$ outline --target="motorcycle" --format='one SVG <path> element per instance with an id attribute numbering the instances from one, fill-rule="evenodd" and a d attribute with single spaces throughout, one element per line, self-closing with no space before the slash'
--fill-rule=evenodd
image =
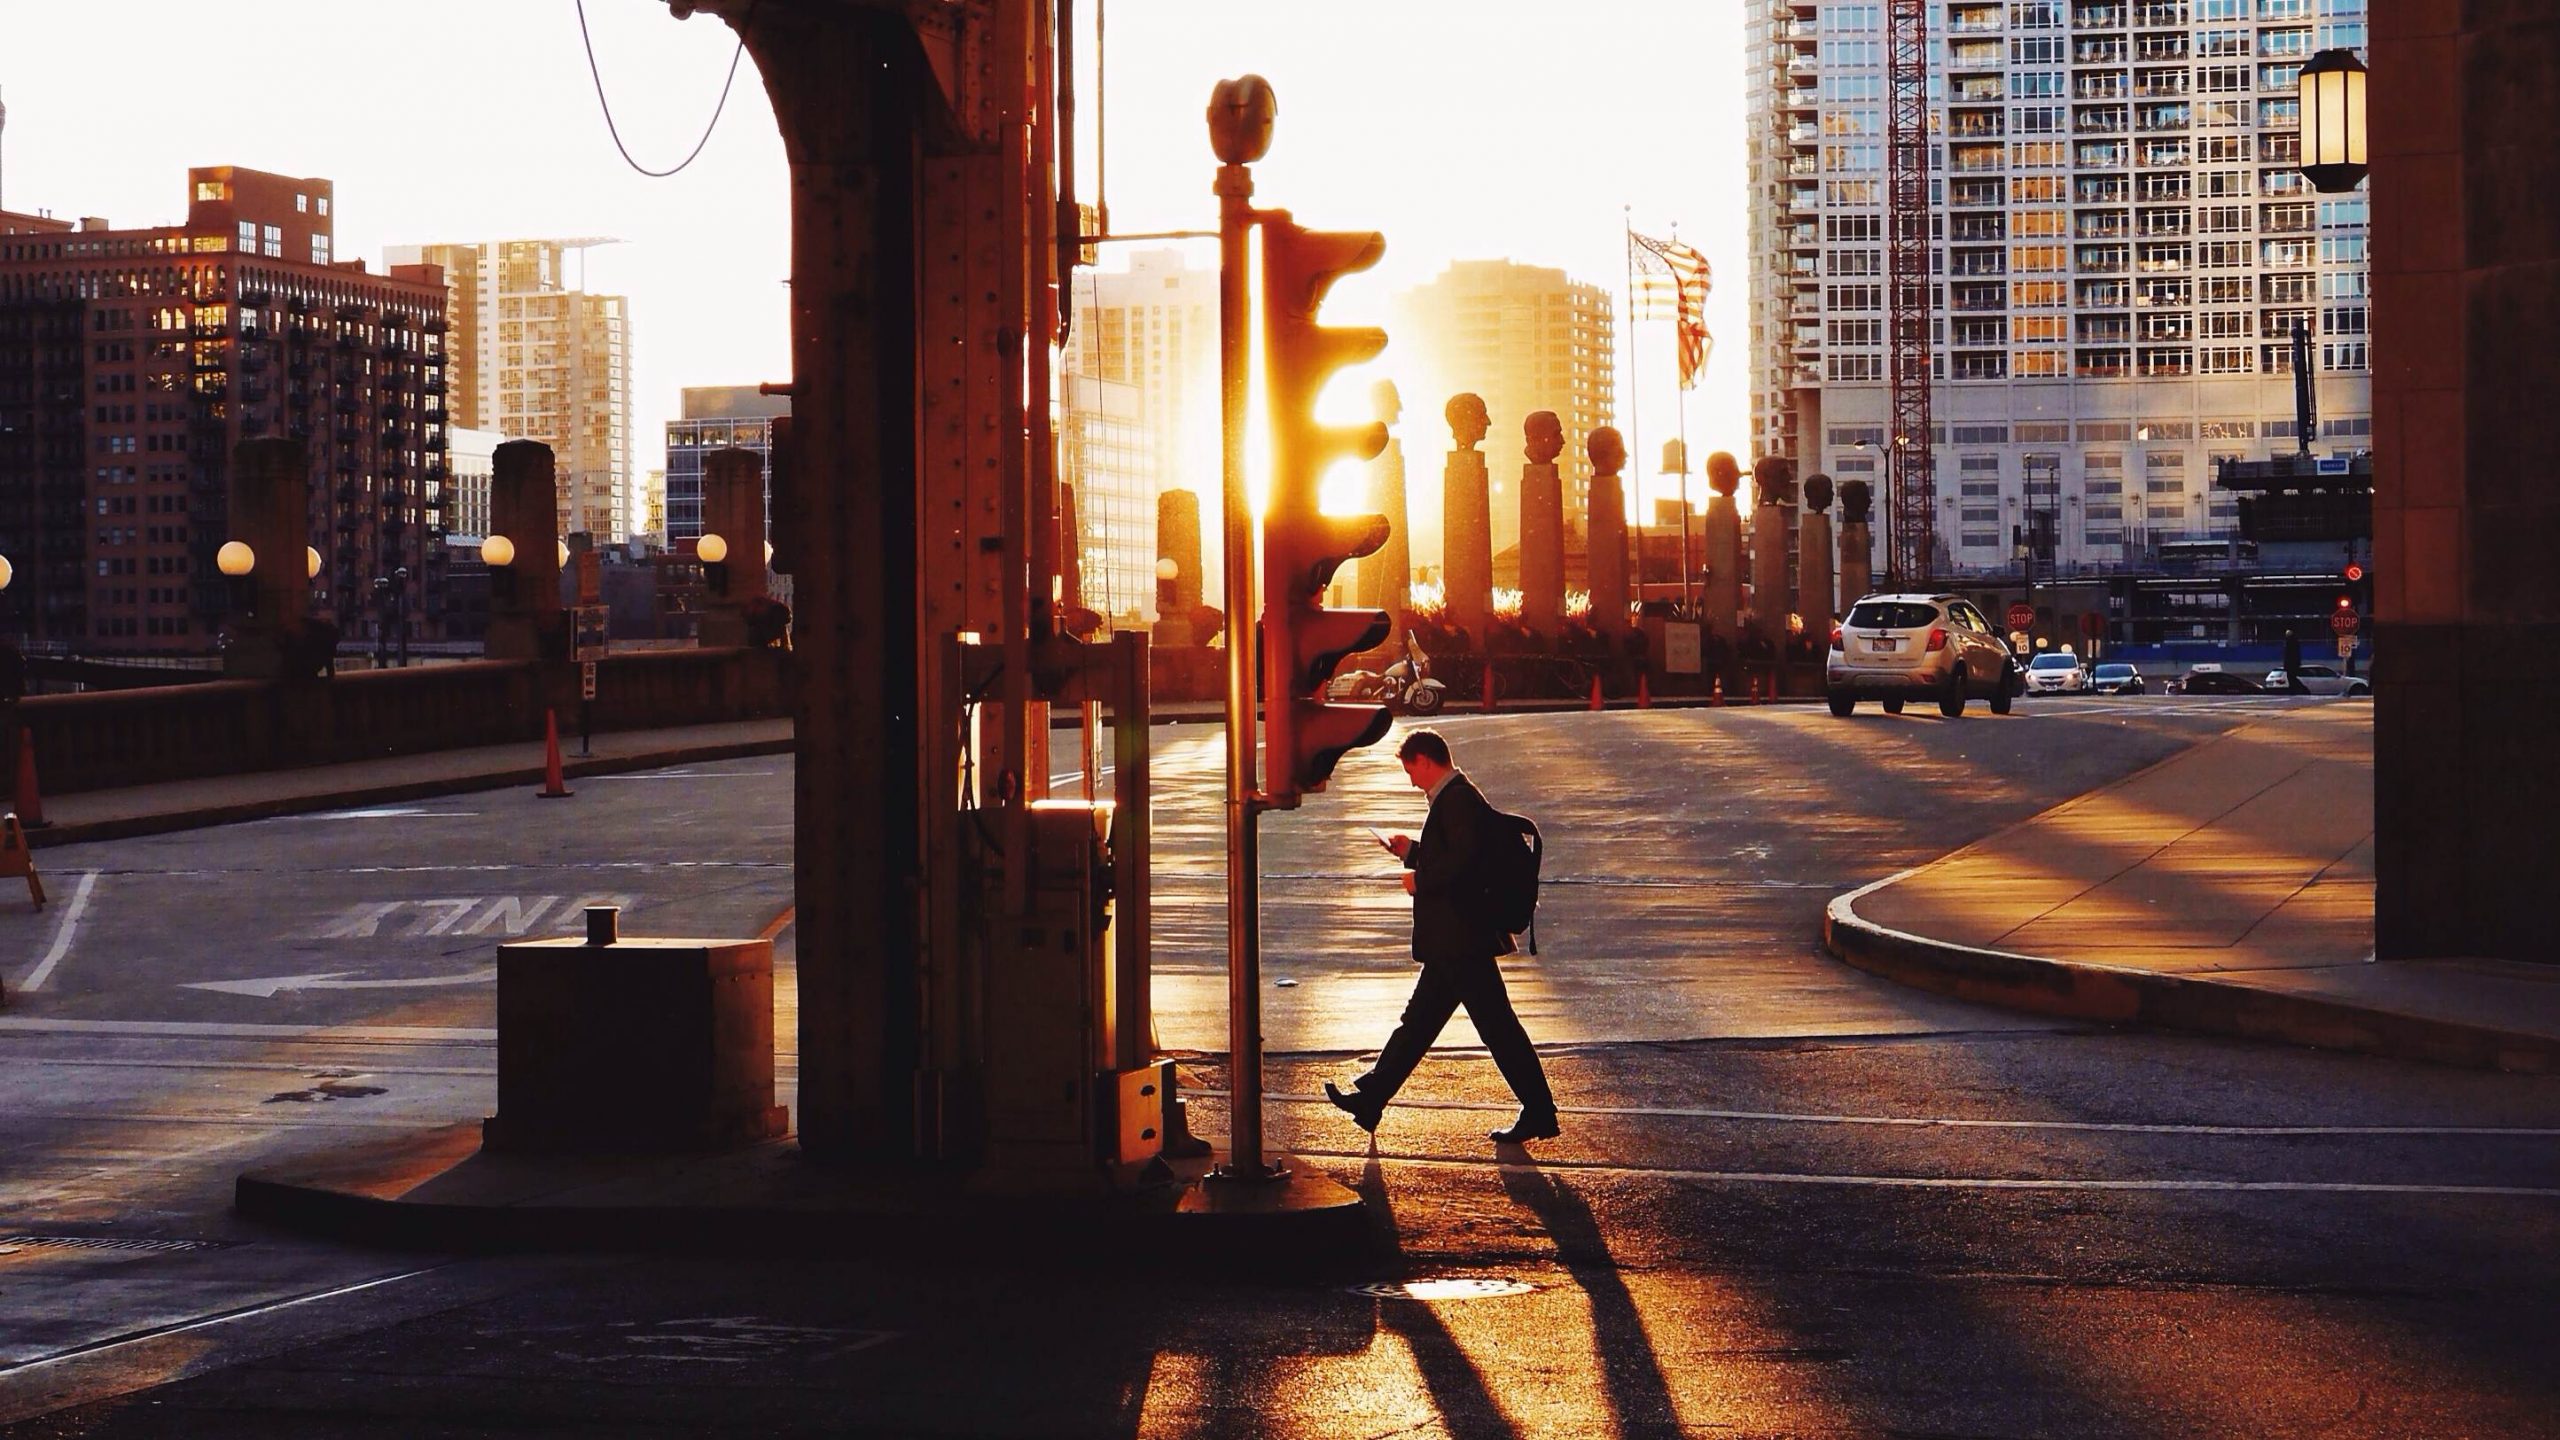
<path id="1" fill-rule="evenodd" d="M 1430 677 L 1429 659 L 1409 629 L 1404 636 L 1405 657 L 1390 664 L 1382 671 L 1352 670 L 1335 677 L 1327 693 L 1330 699 L 1343 702 L 1383 704 L 1396 713 L 1427 717 L 1439 713 L 1446 701 L 1446 684 Z"/>

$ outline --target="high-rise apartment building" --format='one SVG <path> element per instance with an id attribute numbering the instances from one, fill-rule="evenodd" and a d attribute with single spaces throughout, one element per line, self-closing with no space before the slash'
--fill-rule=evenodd
<path id="1" fill-rule="evenodd" d="M 0 549 L 16 572 L 0 603 L 9 628 L 37 643 L 110 651 L 211 651 L 233 601 L 213 557 L 226 539 L 232 448 L 245 439 L 282 436 L 303 442 L 309 455 L 313 606 L 353 639 L 405 624 L 414 639 L 442 638 L 447 433 L 443 278 L 430 268 L 396 267 L 387 276 L 332 257 L 332 184 L 224 166 L 193 169 L 185 224 L 141 229 L 0 213 Z M 257 562 L 304 566 L 301 554 Z"/>
<path id="2" fill-rule="evenodd" d="M 634 415 L 630 384 L 631 342 L 626 297 L 591 294 L 569 286 L 564 266 L 568 252 L 611 242 L 597 237 L 392 247 L 392 262 L 441 265 L 450 292 L 455 422 L 547 444 L 554 450 L 562 532 L 588 532 L 601 542 L 626 540 L 638 518 L 633 452 Z"/>
<path id="3" fill-rule="evenodd" d="M 1952 572 L 2012 565 L 2012 539 L 2044 516 L 2059 567 L 2143 566 L 2162 543 L 2228 536 L 2237 528 L 2235 499 L 2211 491 L 2214 459 L 2294 449 L 2293 331 L 2313 332 L 2321 437 L 2340 450 L 2367 449 L 2370 433 L 2365 196 L 2315 196 L 2298 172 L 2297 73 L 2316 49 L 2365 45 L 2365 0 L 1947 0 L 1929 9 L 1934 457 L 1939 565 Z M 1890 409 L 1887 379 L 1885 118 L 1890 85 L 1882 3 L 1748 0 L 1753 420 L 1756 449 L 1880 486 Z"/>
<path id="4" fill-rule="evenodd" d="M 1179 250 L 1134 252 L 1125 271 L 1078 270 L 1074 273 L 1072 324 L 1064 369 L 1075 375 L 1135 388 L 1138 400 L 1137 422 L 1152 438 L 1153 472 L 1161 485 L 1188 487 L 1213 496 L 1220 489 L 1220 425 L 1218 279 L 1216 268 L 1187 268 Z"/>
<path id="5" fill-rule="evenodd" d="M 771 521 L 772 421 L 791 414 L 790 398 L 763 394 L 757 385 L 683 388 L 679 418 L 665 422 L 665 537 L 670 546 L 697 540 L 702 532 L 704 456 L 728 447 L 752 451 L 761 458 L 769 534 Z"/>
<path id="6" fill-rule="evenodd" d="M 1073 495 L 1078 585 L 1082 605 L 1126 625 L 1154 614 L 1157 585 L 1157 437 L 1145 426 L 1143 396 L 1136 386 L 1071 373 L 1062 377 L 1057 399 L 1057 439 L 1060 484 Z"/>
<path id="7" fill-rule="evenodd" d="M 1561 458 L 1567 526 L 1578 533 L 1585 520 L 1591 471 L 1585 443 L 1592 430 L 1614 422 L 1613 300 L 1602 288 L 1571 279 L 1564 271 L 1499 260 L 1454 262 L 1434 280 L 1394 296 L 1389 330 L 1398 353 L 1394 367 L 1408 382 L 1402 390 L 1406 429 L 1409 455 L 1434 456 L 1448 445 L 1440 417 L 1450 395 L 1471 391 L 1484 399 L 1492 426 L 1483 447 L 1493 480 L 1492 535 L 1496 553 L 1518 544 L 1519 490 L 1525 418 L 1538 410 L 1554 411 L 1562 425 L 1566 445 Z"/>
<path id="8" fill-rule="evenodd" d="M 447 532 L 450 537 L 476 545 L 490 533 L 491 497 L 495 468 L 495 448 L 507 438 L 499 433 L 455 425 L 449 427 L 450 480 L 447 489 Z"/>

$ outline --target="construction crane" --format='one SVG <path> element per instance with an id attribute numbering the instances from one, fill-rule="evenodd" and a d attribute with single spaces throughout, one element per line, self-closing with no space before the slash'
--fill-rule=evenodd
<path id="1" fill-rule="evenodd" d="M 1887 0 L 1888 98 L 1886 144 L 1888 207 L 1887 232 L 1890 422 L 1886 450 L 1888 490 L 1888 585 L 1896 590 L 1927 587 L 1935 549 L 1931 395 L 1931 326 L 1935 311 L 1932 259 L 1927 19 L 1928 0 Z"/>

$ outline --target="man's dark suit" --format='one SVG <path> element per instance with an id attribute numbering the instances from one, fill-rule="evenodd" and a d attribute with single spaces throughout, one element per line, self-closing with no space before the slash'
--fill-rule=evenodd
<path id="1" fill-rule="evenodd" d="M 1362 1105 L 1382 1109 L 1405 1081 L 1461 1004 L 1525 1110 L 1552 1114 L 1555 1103 L 1537 1055 L 1508 998 L 1497 958 L 1515 947 L 1493 917 L 1485 876 L 1487 846 L 1515 842 L 1497 829 L 1497 814 L 1464 773 L 1453 773 L 1432 803 L 1421 837 L 1406 851 L 1405 863 L 1414 873 L 1413 957 L 1423 965 L 1415 990 L 1373 1069 L 1356 1084 Z"/>

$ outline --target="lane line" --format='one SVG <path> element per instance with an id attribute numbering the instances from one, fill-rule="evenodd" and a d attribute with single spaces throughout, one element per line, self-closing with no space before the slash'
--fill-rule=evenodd
<path id="1" fill-rule="evenodd" d="M 67 953 L 77 925 L 85 911 L 100 874 L 94 870 L 84 873 L 65 912 L 47 955 L 18 986 L 21 991 L 30 992 L 40 989 Z"/>
<path id="2" fill-rule="evenodd" d="M 430 1274 L 447 1267 L 440 1264 L 383 1276 L 278 1300 L 260 1302 L 183 1321 L 143 1329 L 70 1347 L 38 1358 L 0 1365 L 0 1375 L 15 1376 L 48 1366 L 130 1345 L 358 1293 Z"/>
<path id="3" fill-rule="evenodd" d="M 305 1040 L 327 1042 L 400 1044 L 494 1044 L 498 1036 L 495 1028 L 393 1027 L 234 1024 L 198 1022 L 89 1020 L 0 1015 L 0 1033 L 117 1035 L 141 1037 L 258 1040 Z"/>
<path id="4" fill-rule="evenodd" d="M 2560 1139 L 2560 1127 L 2285 1125 L 2217 1125 L 2158 1122 L 2110 1122 L 2022 1119 L 1876 1116 L 1766 1112 L 1680 1107 L 1566 1107 L 1559 1107 L 1562 1115 L 1615 1116 L 1723 1120 L 1757 1123 L 1930 1129 L 1978 1129 L 2267 1138 L 2286 1137 L 2474 1137 L 2519 1139 Z M 1513 1113 L 1517 1103 L 1399 1100 L 1394 1103 L 1416 1109 Z M 1327 1107 L 1332 1103 L 1321 1095 L 1269 1094 L 1271 1101 Z M 1185 1094 L 1226 1098 L 1229 1092 L 1185 1086 Z"/>
<path id="5" fill-rule="evenodd" d="M 1559 1171 L 1630 1178 L 1663 1178 L 1717 1183 L 1934 1190 L 2083 1191 L 2153 1193 L 2282 1193 L 2550 1199 L 2560 1199 L 2560 1188 L 2548 1187 L 2266 1180 L 1949 1177 L 1701 1170 L 1595 1161 L 1547 1160 L 1529 1162 L 1394 1154 L 1366 1151 L 1324 1150 L 1292 1146 L 1290 1152 L 1302 1156 L 1363 1162 L 1373 1157 L 1386 1162 L 1454 1169 L 1489 1169 L 1521 1174 Z"/>
<path id="6" fill-rule="evenodd" d="M 420 1132 L 485 1118 L 477 1109 L 472 1115 L 451 1117 L 330 1115 L 323 1113 L 333 1106 L 357 1103 L 351 1100 L 328 1102 L 279 1102 L 271 1115 L 219 1115 L 137 1112 L 46 1112 L 12 1111 L 11 1119 L 71 1123 L 215 1126 L 280 1132 L 304 1129 L 369 1129 Z"/>

